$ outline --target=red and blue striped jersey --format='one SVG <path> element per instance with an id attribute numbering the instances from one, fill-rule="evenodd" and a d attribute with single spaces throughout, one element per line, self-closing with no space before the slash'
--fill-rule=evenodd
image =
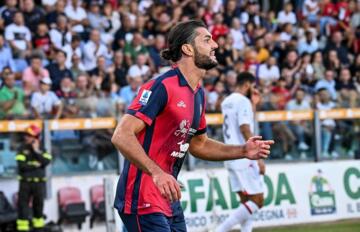
<path id="1" fill-rule="evenodd" d="M 142 146 L 149 157 L 166 172 L 177 178 L 179 172 L 183 163 L 189 147 L 189 143 L 192 137 L 206 132 L 205 109 L 205 96 L 203 88 L 198 85 L 195 91 L 189 86 L 186 80 L 178 68 L 174 68 L 156 78 L 152 79 L 141 87 L 138 94 L 129 107 L 127 113 L 132 115 L 140 119 L 145 122 L 146 126 L 137 136 L 138 141 Z M 171 203 L 162 197 L 160 192 L 153 182 L 152 177 L 143 172 L 127 160 L 125 160 L 123 170 L 118 183 L 115 203 L 115 207 L 121 212 L 128 214 L 139 214 L 139 215 L 159 212 L 169 216 L 175 215 L 182 210 L 179 202 Z"/>

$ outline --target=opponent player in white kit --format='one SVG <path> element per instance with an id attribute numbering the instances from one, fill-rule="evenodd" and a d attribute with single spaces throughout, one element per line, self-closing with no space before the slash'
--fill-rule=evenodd
<path id="1" fill-rule="evenodd" d="M 231 190 L 239 194 L 242 204 L 217 228 L 216 232 L 229 232 L 234 225 L 241 224 L 241 232 L 252 232 L 252 222 L 253 214 L 259 210 L 263 205 L 264 198 L 263 193 L 264 182 L 263 181 L 263 176 L 265 172 L 265 166 L 263 160 L 237 159 L 239 160 L 225 161 L 225 165 L 228 169 L 230 180 Z M 255 88 L 255 78 L 251 73 L 245 72 L 237 75 L 237 86 L 235 90 L 232 94 L 225 98 L 221 105 L 222 113 L 224 116 L 223 130 L 224 138 L 226 144 L 236 144 L 241 145 L 245 144 L 248 139 L 253 136 L 254 130 L 254 113 L 256 105 L 260 100 L 259 92 Z"/>

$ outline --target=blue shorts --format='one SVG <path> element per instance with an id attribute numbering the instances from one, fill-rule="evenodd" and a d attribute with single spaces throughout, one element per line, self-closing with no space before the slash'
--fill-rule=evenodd
<path id="1" fill-rule="evenodd" d="M 156 213 L 143 215 L 129 214 L 119 213 L 120 216 L 128 232 L 186 232 L 186 225 L 183 213 L 175 216 L 167 217 L 161 213 Z"/>

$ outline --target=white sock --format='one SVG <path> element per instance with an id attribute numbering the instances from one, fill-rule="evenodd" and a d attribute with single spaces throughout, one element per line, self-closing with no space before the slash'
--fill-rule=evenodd
<path id="1" fill-rule="evenodd" d="M 239 208 L 235 210 L 233 214 L 228 217 L 217 229 L 216 232 L 226 232 L 230 230 L 237 224 L 242 224 L 246 222 L 249 218 L 251 218 L 253 213 L 257 212 L 258 208 L 258 207 L 255 203 L 251 201 L 248 201 L 243 204 L 241 204 Z"/>
<path id="2" fill-rule="evenodd" d="M 250 218 L 243 223 L 241 225 L 241 232 L 252 232 L 253 218 L 253 214 Z"/>

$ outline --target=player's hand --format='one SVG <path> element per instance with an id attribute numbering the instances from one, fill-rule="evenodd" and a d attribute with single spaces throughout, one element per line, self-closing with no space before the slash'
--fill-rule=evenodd
<path id="1" fill-rule="evenodd" d="M 179 185 L 175 178 L 171 175 L 164 172 L 160 172 L 152 175 L 153 181 L 157 187 L 164 198 L 171 202 L 178 201 L 181 197 L 181 190 Z"/>
<path id="2" fill-rule="evenodd" d="M 254 136 L 250 138 L 249 139 L 245 145 L 245 158 L 252 159 L 250 160 L 255 160 L 264 158 L 268 158 L 268 157 L 270 153 L 270 145 L 274 144 L 274 141 L 272 140 L 260 140 L 263 138 L 260 136 Z"/>

